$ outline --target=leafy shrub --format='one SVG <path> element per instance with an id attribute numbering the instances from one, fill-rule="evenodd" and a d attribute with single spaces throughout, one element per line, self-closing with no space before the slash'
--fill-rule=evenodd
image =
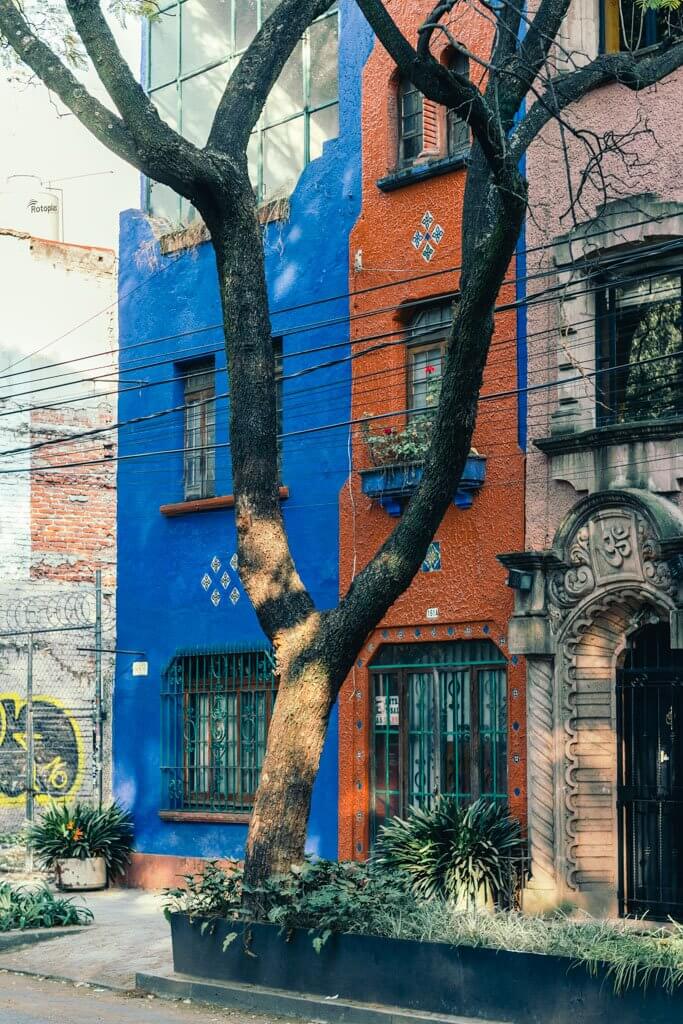
<path id="1" fill-rule="evenodd" d="M 29 827 L 27 834 L 28 845 L 35 853 L 40 863 L 52 869 L 58 860 L 69 858 L 84 859 L 92 857 L 104 857 L 109 878 L 122 874 L 130 859 L 133 841 L 133 829 L 131 815 L 116 802 L 105 808 L 93 807 L 77 802 L 73 804 L 52 804 L 35 824 Z"/>
<path id="2" fill-rule="evenodd" d="M 416 895 L 424 899 L 439 897 L 455 902 L 465 900 L 473 906 L 480 892 L 485 899 L 495 898 L 509 887 L 509 875 L 513 860 L 523 851 L 520 823 L 511 816 L 505 806 L 497 802 L 480 799 L 467 806 L 461 806 L 453 796 L 439 795 L 430 809 L 412 808 L 407 819 L 393 818 L 379 831 L 377 863 L 388 871 L 400 871 L 409 877 L 412 888 Z"/>
<path id="3" fill-rule="evenodd" d="M 269 878 L 261 888 L 244 887 L 242 868 L 238 862 L 231 862 L 228 871 L 211 862 L 200 875 L 182 876 L 186 886 L 165 890 L 166 913 L 181 912 L 192 918 L 225 918 L 234 920 L 271 922 L 287 933 L 296 928 L 308 929 L 317 951 L 334 932 L 377 931 L 376 916 L 380 913 L 402 913 L 413 901 L 406 880 L 398 873 L 392 877 L 368 863 L 346 862 L 307 859 L 303 864 L 294 866 L 289 873 Z"/>
<path id="4" fill-rule="evenodd" d="M 38 888 L 14 887 L 0 881 L 0 932 L 19 929 L 65 926 L 89 924 L 94 916 L 88 908 L 76 905 L 71 899 L 58 898 L 45 886 Z"/>

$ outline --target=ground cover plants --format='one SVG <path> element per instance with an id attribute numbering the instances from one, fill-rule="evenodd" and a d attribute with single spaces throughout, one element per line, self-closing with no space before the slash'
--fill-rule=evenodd
<path id="1" fill-rule="evenodd" d="M 76 904 L 73 900 L 57 897 L 45 886 L 35 887 L 15 887 L 0 881 L 0 933 L 15 929 L 46 928 L 90 924 L 93 916 L 91 911 L 85 907 Z"/>
<path id="2" fill-rule="evenodd" d="M 185 913 L 205 932 L 217 918 L 235 921 L 236 929 L 225 938 L 224 949 L 240 935 L 238 927 L 257 921 L 277 925 L 285 937 L 295 929 L 307 930 L 317 953 L 334 933 L 367 934 L 392 938 L 561 956 L 595 974 L 607 975 L 617 993 L 658 983 L 670 992 L 683 985 L 683 925 L 673 924 L 648 931 L 635 922 L 596 920 L 577 912 L 534 916 L 501 907 L 511 905 L 496 897 L 508 893 L 510 868 L 519 862 L 524 847 L 519 826 L 499 804 L 481 800 L 461 809 L 451 797 L 438 797 L 431 809 L 413 810 L 405 820 L 395 818 L 380 831 L 372 860 L 362 863 L 310 859 L 254 888 L 245 884 L 240 862 L 210 863 L 201 874 L 183 876 L 183 885 L 166 890 L 166 914 Z M 488 897 L 486 910 L 481 907 L 480 893 Z"/>

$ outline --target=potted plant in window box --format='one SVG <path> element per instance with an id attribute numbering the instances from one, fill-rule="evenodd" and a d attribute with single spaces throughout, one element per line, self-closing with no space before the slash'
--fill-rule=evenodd
<path id="1" fill-rule="evenodd" d="M 82 891 L 104 889 L 110 879 L 122 874 L 129 861 L 133 840 L 133 826 L 129 813 L 116 802 L 107 807 L 99 808 L 78 802 L 51 805 L 37 822 L 30 827 L 27 834 L 27 842 L 41 864 L 55 872 L 58 888 L 69 891 Z"/>
<path id="2" fill-rule="evenodd" d="M 427 366 L 428 385 L 425 408 L 416 412 L 401 429 L 389 425 L 373 426 L 366 420 L 360 429 L 373 467 L 360 472 L 363 493 L 375 500 L 392 516 L 400 516 L 404 505 L 417 487 L 422 477 L 424 460 L 430 446 L 433 426 L 434 410 L 439 395 L 439 380 L 434 376 L 436 368 Z M 472 448 L 453 499 L 454 504 L 460 508 L 470 508 L 475 494 L 485 482 L 486 459 Z"/>

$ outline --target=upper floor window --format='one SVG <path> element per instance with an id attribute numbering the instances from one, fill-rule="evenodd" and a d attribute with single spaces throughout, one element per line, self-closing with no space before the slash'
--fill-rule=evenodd
<path id="1" fill-rule="evenodd" d="M 402 79 L 399 85 L 399 161 L 402 167 L 409 165 L 420 156 L 423 150 L 424 137 L 423 130 L 423 96 L 415 86 L 408 79 Z"/>
<path id="2" fill-rule="evenodd" d="M 408 408 L 417 411 L 436 405 L 440 389 L 443 367 L 446 340 L 452 319 L 452 310 L 450 304 L 441 302 L 424 308 L 411 321 L 408 330 Z"/>
<path id="3" fill-rule="evenodd" d="M 419 159 L 424 159 L 463 155 L 470 146 L 469 125 L 453 110 L 446 111 L 430 100 L 426 99 L 408 79 L 400 79 L 398 89 L 398 162 L 400 167 L 409 166 Z M 467 76 L 469 67 L 467 58 L 458 52 L 448 59 L 448 66 Z"/>
<path id="4" fill-rule="evenodd" d="M 162 117 L 194 144 L 204 146 L 222 93 L 240 57 L 262 23 L 275 9 L 279 0 L 174 0 L 162 3 L 159 16 L 150 23 L 148 81 L 150 94 Z M 271 91 L 260 120 L 252 136 L 248 153 L 251 179 L 259 199 L 274 198 L 292 191 L 306 163 L 321 155 L 324 142 L 338 136 L 338 15 L 335 6 L 307 29 Z M 181 201 L 167 186 L 151 182 L 149 200 L 151 213 L 176 222 L 192 219 L 186 199 Z"/>
<path id="5" fill-rule="evenodd" d="M 604 288 L 597 295 L 598 337 L 597 423 L 615 423 L 683 415 L 682 276 L 680 270 L 667 271 L 662 265 L 642 269 L 644 276 L 634 281 L 632 271 L 605 275 Z"/>
<path id="6" fill-rule="evenodd" d="M 215 372 L 213 364 L 201 364 L 187 369 L 184 390 L 185 412 L 184 435 L 184 496 L 186 500 L 212 497 L 215 492 Z"/>
<path id="7" fill-rule="evenodd" d="M 683 7 L 654 9 L 643 6 L 638 0 L 603 0 L 602 19 L 603 49 L 607 52 L 634 51 L 660 43 L 672 36 L 680 36 L 683 31 Z"/>
<path id="8" fill-rule="evenodd" d="M 244 813 L 250 811 L 257 790 L 276 693 L 277 683 L 272 655 L 268 650 L 229 650 L 210 654 L 185 654 L 175 657 L 164 676 L 161 693 L 162 715 L 162 810 Z"/>
<path id="9" fill-rule="evenodd" d="M 448 794 L 465 803 L 481 797 L 503 801 L 507 800 L 507 687 L 505 659 L 491 641 L 464 641 L 441 643 L 389 644 L 380 648 L 371 666 L 372 718 L 373 832 L 391 816 L 404 816 L 411 806 L 429 807 L 437 794 Z"/>

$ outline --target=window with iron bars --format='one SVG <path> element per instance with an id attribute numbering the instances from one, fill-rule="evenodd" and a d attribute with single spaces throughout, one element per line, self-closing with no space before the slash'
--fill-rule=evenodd
<path id="1" fill-rule="evenodd" d="M 465 804 L 479 797 L 507 801 L 507 683 L 505 658 L 490 640 L 438 643 L 392 644 L 381 647 L 371 666 L 372 690 L 372 813 L 373 835 L 390 816 L 405 816 L 411 806 L 429 807 L 437 793 L 452 795 Z"/>
<path id="2" fill-rule="evenodd" d="M 247 814 L 252 807 L 259 781 L 277 689 L 277 680 L 272 652 L 268 649 L 246 650 L 233 649 L 214 653 L 183 653 L 174 657 L 163 677 L 161 697 L 162 721 L 161 735 L 162 811 Z"/>
<path id="3" fill-rule="evenodd" d="M 263 22 L 276 9 L 278 0 L 162 0 L 149 29 L 148 86 L 150 97 L 163 119 L 195 145 L 204 146 L 223 91 L 234 69 Z M 306 164 L 320 156 L 325 142 L 338 136 L 338 14 L 335 4 L 306 30 L 271 91 L 248 146 L 249 174 L 259 201 L 290 194 Z M 180 198 L 165 184 L 149 182 L 148 206 L 152 214 L 174 223 L 189 223 L 195 215 L 187 200 Z"/>
<path id="4" fill-rule="evenodd" d="M 215 496 L 215 405 L 215 370 L 212 363 L 186 367 L 184 392 L 185 410 L 184 435 L 184 496 L 186 500 L 200 499 Z"/>

